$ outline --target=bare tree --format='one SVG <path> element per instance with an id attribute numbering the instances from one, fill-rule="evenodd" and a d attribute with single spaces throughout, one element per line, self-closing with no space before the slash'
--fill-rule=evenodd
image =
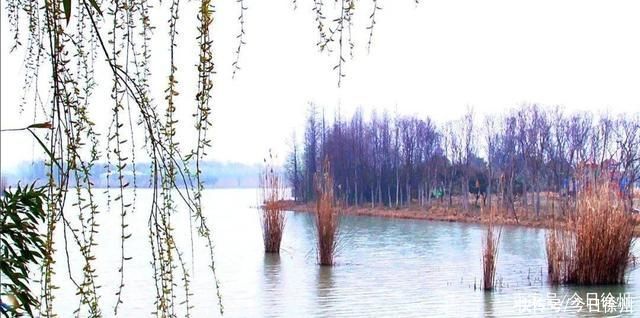
<path id="1" fill-rule="evenodd" d="M 461 135 L 460 144 L 461 152 L 462 176 L 463 207 L 466 213 L 469 209 L 469 204 L 468 200 L 469 192 L 470 166 L 471 160 L 475 152 L 475 141 L 474 114 L 472 109 L 468 109 L 461 122 L 459 127 Z"/>
<path id="2" fill-rule="evenodd" d="M 315 191 L 313 180 L 313 177 L 317 171 L 318 153 L 318 142 L 319 136 L 317 118 L 317 106 L 311 103 L 309 106 L 305 135 L 304 154 L 304 177 L 305 181 L 304 198 L 306 200 L 313 200 Z"/>
<path id="3" fill-rule="evenodd" d="M 375 204 L 398 207 L 410 205 L 415 201 L 421 206 L 430 205 L 433 194 L 442 200 L 448 195 L 448 207 L 454 206 L 454 196 L 459 197 L 461 208 L 469 212 L 469 193 L 475 193 L 477 206 L 479 196 L 489 197 L 489 207 L 494 204 L 493 198 L 497 195 L 501 207 L 517 218 L 516 205 L 531 209 L 538 216 L 545 212 L 542 197 L 542 192 L 553 192 L 546 205 L 555 214 L 556 194 L 561 198 L 561 207 L 563 211 L 568 207 L 570 194 L 583 185 L 576 178 L 576 173 L 582 170 L 594 168 L 593 173 L 615 169 L 624 192 L 638 180 L 637 145 L 637 119 L 625 118 L 614 120 L 605 114 L 595 122 L 590 114 L 575 113 L 567 117 L 559 107 L 550 110 L 534 105 L 519 107 L 501 117 L 485 116 L 480 126 L 476 127 L 473 111 L 469 110 L 461 118 L 438 127 L 429 119 L 397 115 L 392 119 L 386 112 L 379 116 L 374 111 L 367 120 L 360 108 L 345 121 L 338 110 L 331 123 L 318 120 L 316 106 L 310 106 L 304 142 L 304 153 L 300 154 L 296 144 L 288 161 L 289 180 L 293 189 L 301 188 L 299 197 L 308 201 L 309 180 L 316 168 L 320 155 L 328 157 L 332 164 L 336 197 L 352 205 Z M 478 134 L 482 139 L 482 148 L 478 147 Z"/>
<path id="4" fill-rule="evenodd" d="M 300 154 L 298 149 L 298 145 L 295 130 L 291 136 L 290 152 L 288 158 L 286 162 L 286 173 L 287 179 L 291 187 L 291 192 L 292 196 L 295 201 L 299 201 L 303 199 L 302 178 L 303 180 L 300 162 Z"/>
<path id="5" fill-rule="evenodd" d="M 487 160 L 488 182 L 487 190 L 488 204 L 489 209 L 493 208 L 492 207 L 492 191 L 494 175 L 495 170 L 494 167 L 494 160 L 496 157 L 498 149 L 497 142 L 498 144 L 498 134 L 496 124 L 496 120 L 494 116 L 488 115 L 485 116 L 484 125 L 485 130 L 484 131 L 486 156 Z"/>
<path id="6" fill-rule="evenodd" d="M 640 116 L 636 115 L 635 118 L 630 118 L 620 117 L 617 122 L 617 141 L 619 157 L 619 162 L 622 173 L 619 182 L 620 190 L 623 195 L 627 198 L 626 203 L 628 209 L 633 209 L 634 186 L 640 179 Z"/>

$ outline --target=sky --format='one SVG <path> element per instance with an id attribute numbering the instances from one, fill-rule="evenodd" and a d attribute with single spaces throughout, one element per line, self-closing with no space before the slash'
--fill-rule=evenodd
<path id="1" fill-rule="evenodd" d="M 348 58 L 342 85 L 338 88 L 336 72 L 332 70 L 337 58 L 320 52 L 316 44 L 318 38 L 310 1 L 299 0 L 295 11 L 291 1 L 246 0 L 246 45 L 242 47 L 240 59 L 241 70 L 233 80 L 231 75 L 235 49 L 239 10 L 235 0 L 218 1 L 214 33 L 217 74 L 215 78 L 211 159 L 245 163 L 261 162 L 270 148 L 281 158 L 286 156 L 294 129 L 299 142 L 309 103 L 315 103 L 331 115 L 338 109 L 347 117 L 358 106 L 367 113 L 374 109 L 432 118 L 439 123 L 458 118 L 471 106 L 477 114 L 498 114 L 523 104 L 537 103 L 551 107 L 559 105 L 570 111 L 607 112 L 611 113 L 638 112 L 640 106 L 640 2 L 623 0 L 445 0 L 421 1 L 417 6 L 412 0 L 378 1 L 383 10 L 378 11 L 371 50 L 367 52 L 369 1 L 359 1 L 352 29 L 355 46 L 353 59 Z M 195 92 L 195 7 L 190 3 L 181 9 L 180 40 L 177 51 L 180 98 L 177 104 L 182 129 L 177 136 L 185 145 L 193 140 L 191 117 Z M 17 110 L 23 73 L 22 62 L 24 50 L 9 54 L 10 40 L 6 11 L 3 6 L 1 37 L 1 125 L 3 129 L 27 126 L 35 121 L 29 109 L 21 114 Z M 162 92 L 166 84 L 167 58 L 166 6 L 159 6 L 154 14 L 156 29 L 153 39 L 152 85 L 157 103 L 162 103 Z M 10 169 L 21 162 L 41 158 L 41 152 L 26 133 L 1 133 L 1 170 Z M 108 94 L 96 94 L 94 116 L 99 126 L 108 124 Z M 110 82 L 105 72 L 97 73 L 100 82 Z"/>

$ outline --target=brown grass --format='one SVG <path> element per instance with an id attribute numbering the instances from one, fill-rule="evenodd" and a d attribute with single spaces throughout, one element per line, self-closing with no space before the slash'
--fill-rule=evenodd
<path id="1" fill-rule="evenodd" d="M 501 233 L 501 229 L 499 229 L 497 234 L 495 233 L 494 220 L 494 213 L 493 209 L 490 213 L 489 219 L 487 223 L 487 231 L 484 238 L 483 243 L 482 266 L 483 264 L 483 289 L 487 291 L 493 290 L 495 286 L 496 276 L 496 266 L 498 254 L 498 250 Z"/>
<path id="2" fill-rule="evenodd" d="M 324 161 L 322 174 L 316 176 L 316 206 L 315 221 L 317 236 L 317 256 L 320 265 L 333 265 L 337 248 L 338 238 L 339 221 L 340 217 L 339 212 L 335 205 L 335 200 L 333 188 L 334 184 L 330 172 L 330 168 L 328 160 Z"/>
<path id="3" fill-rule="evenodd" d="M 279 253 L 282 238 L 285 224 L 285 206 L 283 202 L 284 190 L 283 183 L 279 175 L 275 173 L 272 167 L 267 165 L 260 179 L 260 187 L 262 191 L 262 201 L 263 199 L 261 219 L 263 239 L 265 252 L 270 253 Z"/>
<path id="4" fill-rule="evenodd" d="M 585 284 L 620 284 L 625 282 L 625 274 L 632 258 L 631 251 L 634 227 L 633 217 L 625 211 L 623 202 L 606 181 L 586 190 L 579 194 L 576 209 L 564 226 L 557 226 L 547 234 L 546 249 L 547 253 L 549 278 L 552 283 Z"/>

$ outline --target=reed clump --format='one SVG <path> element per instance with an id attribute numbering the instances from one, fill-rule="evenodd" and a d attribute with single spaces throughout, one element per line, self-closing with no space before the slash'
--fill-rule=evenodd
<path id="1" fill-rule="evenodd" d="M 549 279 L 552 283 L 577 284 L 620 284 L 625 282 L 625 275 L 632 258 L 631 247 L 632 249 L 634 223 L 631 215 L 625 210 L 623 201 L 615 187 L 608 182 L 600 182 L 579 193 L 575 209 L 563 227 L 555 227 L 547 233 L 546 248 L 547 254 Z"/>
<path id="2" fill-rule="evenodd" d="M 320 265 L 333 265 L 338 243 L 339 231 L 339 221 L 340 217 L 339 212 L 335 205 L 334 189 L 334 184 L 333 179 L 330 173 L 330 166 L 329 161 L 325 159 L 321 173 L 315 175 L 316 205 L 315 221 L 317 236 L 317 257 Z"/>
<path id="3" fill-rule="evenodd" d="M 572 245 L 571 243 L 566 241 L 571 239 L 571 236 L 565 237 L 566 231 L 559 229 L 554 226 L 554 227 L 547 232 L 546 239 L 546 248 L 548 271 L 548 280 L 554 284 L 559 284 L 563 282 L 563 273 L 566 275 L 569 271 L 566 267 L 572 262 L 565 262 L 565 259 L 571 260 L 564 255 L 571 249 L 567 248 Z"/>
<path id="4" fill-rule="evenodd" d="M 264 172 L 261 174 L 260 183 L 262 198 L 262 210 L 261 219 L 263 239 L 265 252 L 270 253 L 279 253 L 286 220 L 284 208 L 284 188 L 282 179 L 274 169 L 272 163 L 266 164 Z M 271 153 L 270 158 L 272 159 Z"/>
<path id="5" fill-rule="evenodd" d="M 483 289 L 487 291 L 493 290 L 495 288 L 496 276 L 496 268 L 498 253 L 498 249 L 501 233 L 501 229 L 497 230 L 497 234 L 494 224 L 494 210 L 492 209 L 490 213 L 489 220 L 487 224 L 487 230 L 483 240 L 482 258 L 483 272 Z"/>

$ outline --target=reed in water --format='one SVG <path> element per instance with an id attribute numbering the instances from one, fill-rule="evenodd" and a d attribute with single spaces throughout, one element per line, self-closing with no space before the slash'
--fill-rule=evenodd
<path id="1" fill-rule="evenodd" d="M 282 180 L 278 173 L 274 169 L 272 162 L 273 158 L 270 152 L 269 157 L 269 162 L 265 161 L 265 169 L 261 175 L 260 180 L 260 184 L 262 199 L 262 211 L 261 218 L 263 239 L 265 252 L 270 253 L 279 253 L 282 238 L 285 225 L 284 196 L 284 188 Z"/>
<path id="2" fill-rule="evenodd" d="M 549 278 L 552 283 L 581 284 L 587 285 L 594 284 L 620 284 L 625 282 L 625 275 L 632 258 L 631 250 L 632 246 L 634 225 L 630 213 L 625 210 L 623 201 L 616 186 L 605 180 L 587 188 L 578 195 L 575 210 L 564 227 L 556 227 L 548 232 L 546 244 Z"/>
<path id="3" fill-rule="evenodd" d="M 494 224 L 494 210 L 491 209 L 486 233 L 484 237 L 483 244 L 482 262 L 483 268 L 483 289 L 487 291 L 493 290 L 495 288 L 496 276 L 496 268 L 498 253 L 498 249 L 501 233 L 501 228 L 496 232 Z"/>
<path id="4" fill-rule="evenodd" d="M 315 175 L 316 195 L 316 206 L 315 221 L 317 236 L 317 256 L 320 265 L 333 265 L 337 247 L 339 232 L 339 210 L 335 207 L 334 186 L 333 178 L 330 173 L 330 162 L 325 158 L 323 165 L 322 173 Z"/>

